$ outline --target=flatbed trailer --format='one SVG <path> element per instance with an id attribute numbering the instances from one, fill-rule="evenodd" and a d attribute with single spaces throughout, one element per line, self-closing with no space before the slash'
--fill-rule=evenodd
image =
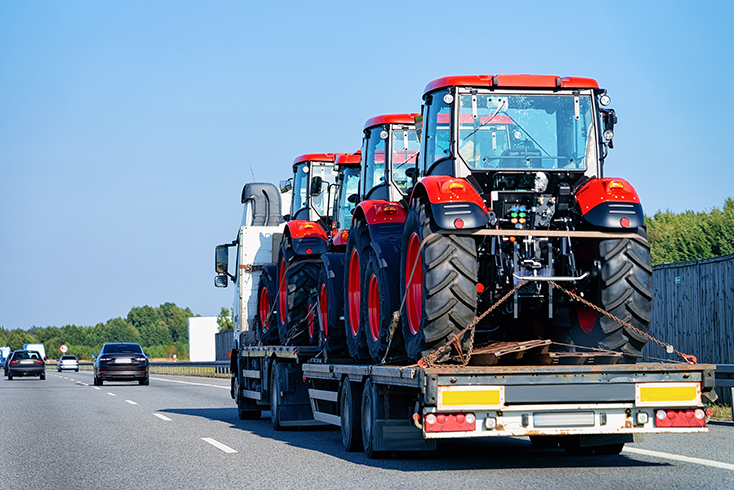
<path id="1" fill-rule="evenodd" d="M 320 359 L 318 347 L 252 346 L 235 351 L 235 394 L 241 419 L 259 418 L 262 410 L 270 410 L 274 428 L 332 425 L 340 427 L 345 449 L 352 451 L 363 449 L 369 457 L 383 457 L 393 452 L 434 450 L 438 439 L 513 436 L 529 436 L 535 447 L 562 447 L 569 452 L 610 454 L 620 451 L 626 442 L 640 442 L 644 434 L 707 432 L 704 395 L 714 389 L 714 366 L 702 364 L 651 363 L 598 365 L 514 365 L 421 367 L 417 365 L 365 365 L 325 362 Z"/>

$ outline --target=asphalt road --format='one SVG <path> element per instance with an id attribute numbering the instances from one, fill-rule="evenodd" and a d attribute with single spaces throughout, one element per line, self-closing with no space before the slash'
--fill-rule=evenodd
<path id="1" fill-rule="evenodd" d="M 91 372 L 64 373 L 48 370 L 45 382 L 34 378 L 0 379 L 0 489 L 115 489 L 336 488 L 393 488 L 418 489 L 501 488 L 615 489 L 734 488 L 734 423 L 713 421 L 708 434 L 646 436 L 643 444 L 628 444 L 620 456 L 568 456 L 561 450 L 532 450 L 528 439 L 518 438 L 443 442 L 435 452 L 370 461 L 361 453 L 345 453 L 338 429 L 275 432 L 271 427 L 268 411 L 257 421 L 240 421 L 229 394 L 228 379 L 218 379 L 152 375 L 150 386 L 113 382 L 94 388 Z"/>

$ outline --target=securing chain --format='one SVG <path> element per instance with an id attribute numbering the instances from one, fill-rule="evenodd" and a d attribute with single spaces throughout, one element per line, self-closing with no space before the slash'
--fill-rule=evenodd
<path id="1" fill-rule="evenodd" d="M 569 290 L 550 280 L 549 284 L 558 289 L 574 299 L 582 303 L 596 311 L 608 317 L 627 328 L 656 343 L 665 349 L 669 353 L 674 353 L 678 355 L 689 364 L 697 364 L 697 358 L 693 355 L 685 354 L 677 350 L 672 346 L 656 339 L 647 333 L 635 327 L 628 322 L 622 320 L 617 317 Z"/>

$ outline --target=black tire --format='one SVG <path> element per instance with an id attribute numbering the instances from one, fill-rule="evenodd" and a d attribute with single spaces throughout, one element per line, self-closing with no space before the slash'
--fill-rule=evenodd
<path id="1" fill-rule="evenodd" d="M 269 390 L 270 400 L 270 404 L 271 422 L 274 430 L 279 431 L 283 428 L 280 422 L 280 395 L 277 365 L 277 361 L 273 361 L 271 365 Z"/>
<path id="2" fill-rule="evenodd" d="M 320 331 L 324 346 L 327 359 L 345 357 L 347 353 L 344 325 L 343 307 L 344 296 L 342 292 L 344 273 L 344 255 L 340 253 L 324 254 L 322 258 L 323 262 L 320 269 L 317 291 L 318 297 L 318 314 Z"/>
<path id="3" fill-rule="evenodd" d="M 311 294 L 316 289 L 319 271 L 319 264 L 315 261 L 316 257 L 304 257 L 296 255 L 292 249 L 290 237 L 281 242 L 278 264 L 279 295 L 278 300 L 278 329 L 280 344 L 285 345 L 308 345 L 309 341 L 307 336 L 305 319 L 308 312 L 308 301 Z"/>
<path id="4" fill-rule="evenodd" d="M 8 380 L 13 380 L 13 376 L 11 375 L 9 375 L 7 376 Z"/>
<path id="5" fill-rule="evenodd" d="M 343 295 L 344 293 L 344 326 L 347 348 L 350 356 L 357 362 L 368 362 L 370 358 L 363 326 L 360 321 L 361 307 L 362 270 L 367 262 L 365 254 L 373 252 L 368 248 L 369 240 L 369 231 L 364 221 L 354 220 L 348 236 L 345 258 Z"/>
<path id="6" fill-rule="evenodd" d="M 45 374 L 40 374 L 39 377 L 40 380 L 44 380 L 46 379 Z"/>
<path id="7" fill-rule="evenodd" d="M 476 245 L 472 238 L 452 235 L 433 234 L 439 230 L 433 220 L 427 203 L 417 200 L 408 212 L 404 228 L 400 272 L 400 296 L 405 298 L 405 305 L 401 310 L 402 329 L 406 354 L 415 362 L 429 352 L 444 344 L 449 338 L 464 329 L 475 318 L 477 306 L 476 288 L 478 272 Z M 467 349 L 468 335 L 462 341 L 463 347 Z M 409 289 L 407 285 L 412 272 L 413 276 Z"/>
<path id="8" fill-rule="evenodd" d="M 646 333 L 649 331 L 652 311 L 652 269 L 649 243 L 630 239 L 604 239 L 595 242 L 595 254 L 601 265 L 601 269 L 592 286 L 591 297 L 596 299 L 595 303 L 606 311 Z M 604 315 L 596 314 L 591 327 L 591 322 L 586 322 L 585 330 L 579 320 L 580 310 L 593 311 L 585 307 L 578 307 L 571 311 L 571 343 L 587 347 L 598 348 L 623 352 L 621 363 L 635 363 L 648 339 Z M 641 229 L 640 234 L 646 238 L 646 232 Z"/>
<path id="9" fill-rule="evenodd" d="M 76 370 L 75 368 L 75 372 L 79 372 L 79 371 L 78 367 Z"/>
<path id="10" fill-rule="evenodd" d="M 385 355 L 388 345 L 393 312 L 397 311 L 400 305 L 398 294 L 399 288 L 399 277 L 388 267 L 381 267 L 380 262 L 375 253 L 368 253 L 363 278 L 361 290 L 362 294 L 361 303 L 362 307 L 361 318 L 361 323 L 364 327 L 366 344 L 371 358 L 374 363 L 380 363 Z M 402 352 L 402 335 L 401 331 L 395 331 L 389 351 L 393 354 Z"/>
<path id="11" fill-rule="evenodd" d="M 278 324 L 276 306 L 276 302 L 278 286 L 277 280 L 278 272 L 278 267 L 274 264 L 270 264 L 263 267 L 258 284 L 257 309 L 255 328 L 255 333 L 256 339 L 266 345 L 276 345 L 280 343 L 278 328 Z"/>
<path id="12" fill-rule="evenodd" d="M 364 386 L 362 397 L 361 409 L 362 421 L 362 438 L 363 448 L 365 453 L 369 459 L 379 459 L 387 457 L 389 453 L 382 451 L 377 451 L 374 449 L 375 427 L 377 419 L 384 419 L 384 408 L 380 402 L 376 388 L 368 378 Z"/>
<path id="13" fill-rule="evenodd" d="M 339 401 L 340 405 L 341 427 L 341 432 L 343 445 L 346 451 L 351 452 L 361 451 L 363 448 L 362 444 L 361 413 L 362 389 L 360 384 L 346 379 L 343 383 Z"/>
<path id="14" fill-rule="evenodd" d="M 139 385 L 148 386 L 149 384 L 149 377 L 144 378 L 146 379 L 140 380 L 139 381 Z"/>

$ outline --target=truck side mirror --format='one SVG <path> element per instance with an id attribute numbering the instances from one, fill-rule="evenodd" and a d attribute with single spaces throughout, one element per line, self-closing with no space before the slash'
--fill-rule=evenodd
<path id="1" fill-rule="evenodd" d="M 226 288 L 228 285 L 228 277 L 225 275 L 216 275 L 214 279 L 214 283 L 215 287 L 222 288 Z"/>
<path id="2" fill-rule="evenodd" d="M 292 179 L 287 179 L 289 180 L 283 180 L 279 182 L 279 186 L 281 194 L 282 193 L 286 193 L 292 190 Z"/>
<path id="3" fill-rule="evenodd" d="M 215 250 L 215 272 L 219 274 L 228 274 L 228 261 L 229 245 L 218 245 Z"/>

